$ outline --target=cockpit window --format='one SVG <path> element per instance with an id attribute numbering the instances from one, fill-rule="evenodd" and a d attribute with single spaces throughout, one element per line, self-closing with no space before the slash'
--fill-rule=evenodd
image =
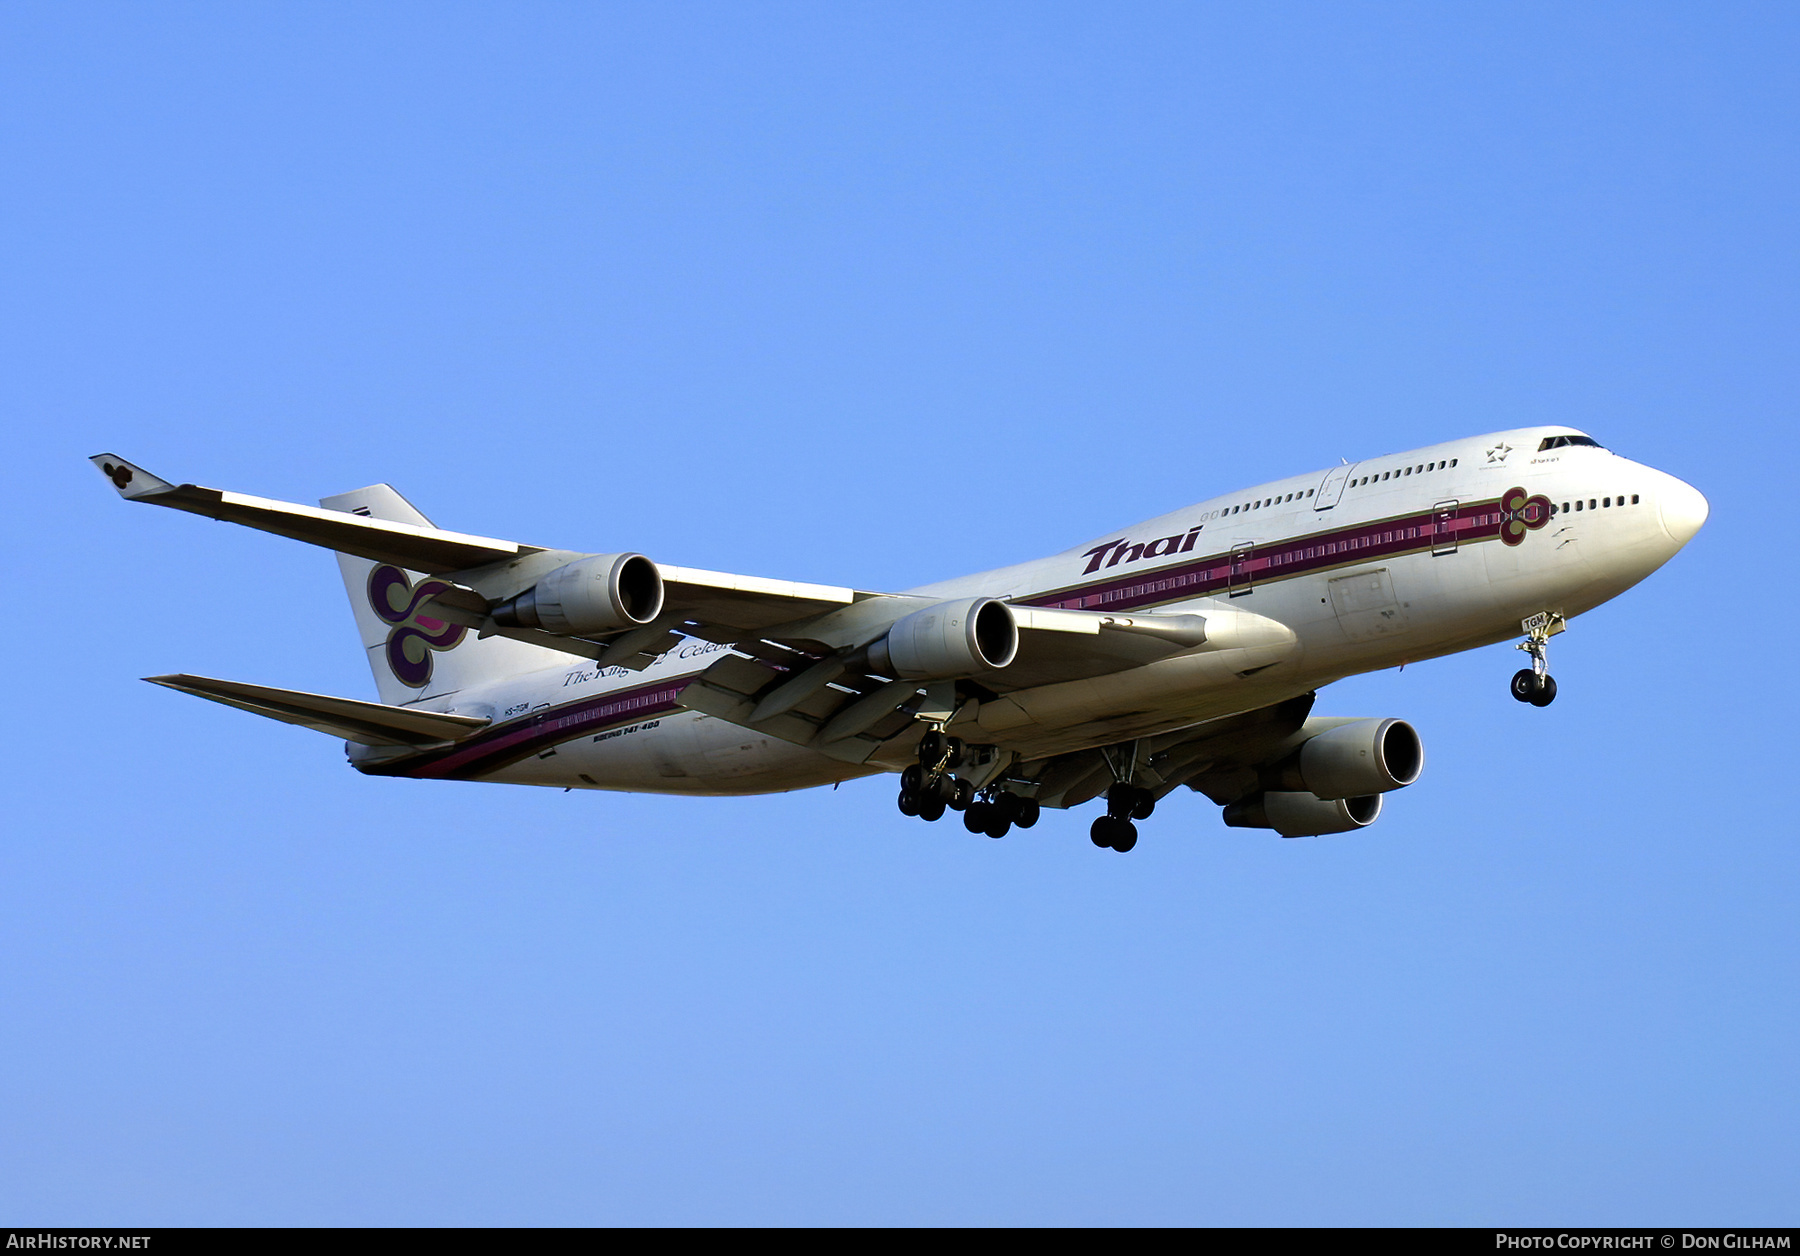
<path id="1" fill-rule="evenodd" d="M 1589 437 L 1580 435 L 1564 435 L 1544 438 L 1540 444 L 1539 452 L 1558 448 L 1579 446 L 1583 447 L 1604 448 L 1596 441 Z"/>

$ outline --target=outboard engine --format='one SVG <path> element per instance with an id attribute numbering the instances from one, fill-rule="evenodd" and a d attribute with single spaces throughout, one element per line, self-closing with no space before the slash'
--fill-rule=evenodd
<path id="1" fill-rule="evenodd" d="M 503 627 L 535 628 L 560 635 L 578 636 L 629 629 L 650 623 L 661 613 L 664 597 L 663 581 L 655 563 L 638 553 L 592 556 L 550 571 L 533 587 L 493 608 L 490 613 L 495 623 Z"/>

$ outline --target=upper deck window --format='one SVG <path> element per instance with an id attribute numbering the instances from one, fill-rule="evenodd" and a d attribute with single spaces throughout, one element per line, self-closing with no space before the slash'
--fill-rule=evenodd
<path id="1" fill-rule="evenodd" d="M 1539 447 L 1539 452 L 1564 447 L 1591 447 L 1601 449 L 1605 448 L 1590 437 L 1579 435 L 1563 435 L 1544 438 Z"/>

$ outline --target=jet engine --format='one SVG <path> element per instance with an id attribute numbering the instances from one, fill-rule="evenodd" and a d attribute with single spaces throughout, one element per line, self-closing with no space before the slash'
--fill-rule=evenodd
<path id="1" fill-rule="evenodd" d="M 1409 785 L 1418 779 L 1423 765 L 1422 743 L 1414 727 L 1402 720 L 1369 718 L 1341 724 L 1308 738 L 1295 753 L 1276 766 L 1272 785 L 1281 790 L 1304 791 L 1324 800 L 1352 799 L 1385 792 Z"/>
<path id="2" fill-rule="evenodd" d="M 904 679 L 954 679 L 1007 667 L 1017 655 L 1020 631 L 1008 605 L 988 597 L 944 602 L 914 612 L 896 621 L 883 637 L 866 648 L 868 664 L 875 671 Z"/>
<path id="3" fill-rule="evenodd" d="M 587 635 L 637 627 L 653 621 L 661 613 L 664 597 L 662 577 L 654 562 L 639 554 L 597 555 L 554 569 L 529 589 L 492 609 L 493 622 L 503 627 L 536 628 L 561 635 Z"/>
<path id="4" fill-rule="evenodd" d="M 1322 799 L 1309 792 L 1269 791 L 1225 806 L 1223 814 L 1224 824 L 1234 827 L 1273 829 L 1284 838 L 1322 835 L 1352 831 L 1366 827 L 1378 817 L 1382 807 L 1381 794 L 1330 800 Z"/>

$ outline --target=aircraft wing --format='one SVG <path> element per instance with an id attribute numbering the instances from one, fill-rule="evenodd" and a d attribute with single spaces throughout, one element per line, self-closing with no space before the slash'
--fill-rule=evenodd
<path id="1" fill-rule="evenodd" d="M 173 485 L 114 455 L 104 454 L 90 458 L 126 500 L 142 501 L 242 525 L 376 561 L 434 575 L 480 567 L 539 551 L 516 543 L 365 517 L 345 512 L 295 504 L 187 484 Z"/>
<path id="2" fill-rule="evenodd" d="M 187 484 L 173 484 L 110 452 L 90 459 L 125 499 L 149 503 L 234 523 L 412 571 L 446 578 L 452 586 L 432 607 L 445 620 L 582 656 L 641 668 L 684 634 L 728 644 L 782 624 L 811 619 L 877 594 L 842 588 L 659 565 L 665 588 L 664 613 L 655 624 L 589 640 L 526 629 L 498 629 L 487 616 L 488 606 L 527 588 L 550 570 L 589 555 L 375 518 Z"/>
<path id="3" fill-rule="evenodd" d="M 1011 607 L 1019 628 L 1018 655 L 1008 667 L 955 681 L 890 680 L 859 665 L 857 650 L 831 647 L 818 639 L 827 630 L 816 622 L 733 643 L 734 653 L 715 662 L 680 697 L 685 706 L 849 762 L 903 762 L 927 721 L 942 722 L 978 715 L 991 741 L 1006 743 L 1005 727 L 1031 724 L 1035 718 L 1033 688 L 1056 700 L 1056 686 L 1092 679 L 1197 650 L 1215 654 L 1226 671 L 1252 670 L 1281 660 L 1296 647 L 1296 635 L 1282 623 L 1243 610 L 1220 606 L 1195 615 L 1117 614 L 1080 610 Z M 903 612 L 922 599 L 893 598 Z"/>
<path id="4" fill-rule="evenodd" d="M 1273 705 L 1205 722 L 1138 742 L 1135 746 L 1085 749 L 1019 765 L 1017 775 L 1039 782 L 1037 797 L 1041 805 L 1060 808 L 1076 806 L 1102 793 L 1115 779 L 1132 779 L 1156 799 L 1185 784 L 1222 805 L 1257 788 L 1258 770 L 1289 754 L 1303 737 L 1303 729 L 1348 722 L 1343 720 L 1308 720 L 1316 695 L 1308 693 Z"/>
<path id="5" fill-rule="evenodd" d="M 438 747 L 454 743 L 488 725 L 492 721 L 480 717 L 451 715 L 184 674 L 145 677 L 149 682 L 260 715 L 371 746 Z"/>

